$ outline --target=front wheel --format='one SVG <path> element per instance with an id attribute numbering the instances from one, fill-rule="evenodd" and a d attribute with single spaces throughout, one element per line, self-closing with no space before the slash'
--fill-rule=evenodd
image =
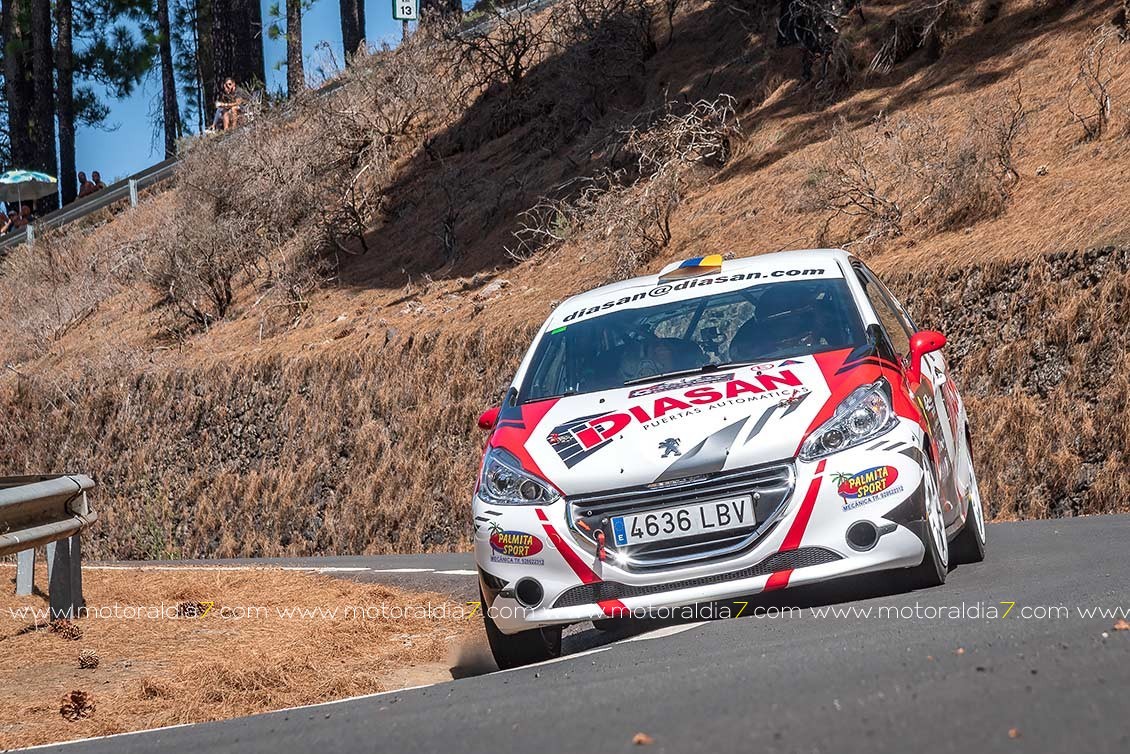
<path id="1" fill-rule="evenodd" d="M 534 629 L 509 635 L 502 633 L 490 616 L 480 589 L 480 600 L 484 608 L 482 612 L 488 641 L 493 656 L 500 669 L 505 670 L 561 657 L 561 642 L 563 627 L 559 626 Z"/>
<path id="2" fill-rule="evenodd" d="M 970 474 L 971 486 L 969 492 L 969 501 L 964 526 L 952 544 L 952 550 L 955 564 L 964 564 L 982 562 L 985 557 L 986 534 L 982 502 L 974 471 L 970 463 Z"/>
<path id="3" fill-rule="evenodd" d="M 949 548 L 937 476 L 932 460 L 927 455 L 922 484 L 923 488 L 925 512 L 925 522 L 924 543 L 926 551 L 922 563 L 918 566 L 910 569 L 909 575 L 910 587 L 914 589 L 928 588 L 944 584 L 948 572 Z"/>

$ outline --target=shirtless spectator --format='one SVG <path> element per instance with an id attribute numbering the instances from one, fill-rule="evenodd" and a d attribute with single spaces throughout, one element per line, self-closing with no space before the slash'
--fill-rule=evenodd
<path id="1" fill-rule="evenodd" d="M 85 172 L 80 171 L 77 175 L 78 183 L 79 184 L 78 197 L 81 198 L 93 193 L 96 189 L 94 183 L 87 179 Z"/>
<path id="2" fill-rule="evenodd" d="M 237 126 L 241 109 L 246 107 L 251 102 L 251 95 L 244 89 L 237 86 L 235 81 L 230 77 L 224 80 L 220 97 L 216 103 L 216 110 L 212 125 L 213 129 L 231 130 Z"/>
<path id="3" fill-rule="evenodd" d="M 93 171 L 91 175 L 92 182 L 94 186 L 94 191 L 100 190 L 106 187 L 101 178 L 99 171 Z"/>

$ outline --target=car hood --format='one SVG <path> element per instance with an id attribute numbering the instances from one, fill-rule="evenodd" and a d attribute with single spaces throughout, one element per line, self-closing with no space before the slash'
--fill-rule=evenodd
<path id="1" fill-rule="evenodd" d="M 849 390 L 878 375 L 876 368 L 844 369 L 846 350 L 772 362 L 527 404 L 502 415 L 491 444 L 504 447 L 517 455 L 526 467 L 546 479 L 567 496 L 654 483 L 794 458 L 803 439 Z"/>

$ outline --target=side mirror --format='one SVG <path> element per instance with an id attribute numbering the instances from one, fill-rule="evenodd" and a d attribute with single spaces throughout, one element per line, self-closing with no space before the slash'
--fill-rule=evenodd
<path id="1" fill-rule="evenodd" d="M 489 431 L 495 426 L 501 409 L 498 405 L 487 409 L 481 414 L 478 420 L 478 427 L 483 430 Z"/>
<path id="2" fill-rule="evenodd" d="M 914 384 L 921 381 L 921 367 L 922 359 L 925 355 L 942 349 L 946 343 L 946 337 L 941 332 L 925 330 L 917 332 L 911 337 L 910 342 L 909 364 L 907 370 L 907 379 Z"/>

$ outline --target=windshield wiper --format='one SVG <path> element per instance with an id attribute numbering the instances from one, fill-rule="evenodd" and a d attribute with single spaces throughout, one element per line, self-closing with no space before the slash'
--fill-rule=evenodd
<path id="1" fill-rule="evenodd" d="M 553 395 L 541 396 L 533 398 L 528 398 L 522 401 L 517 405 L 524 405 L 529 403 L 574 396 L 578 394 L 577 388 L 567 388 L 564 392 Z"/>
<path id="2" fill-rule="evenodd" d="M 674 371 L 632 379 L 624 382 L 623 386 L 628 386 L 661 380 L 699 374 L 711 373 L 723 369 L 743 366 L 756 363 L 752 361 L 732 361 L 716 364 L 710 363 L 694 368 Z"/>

